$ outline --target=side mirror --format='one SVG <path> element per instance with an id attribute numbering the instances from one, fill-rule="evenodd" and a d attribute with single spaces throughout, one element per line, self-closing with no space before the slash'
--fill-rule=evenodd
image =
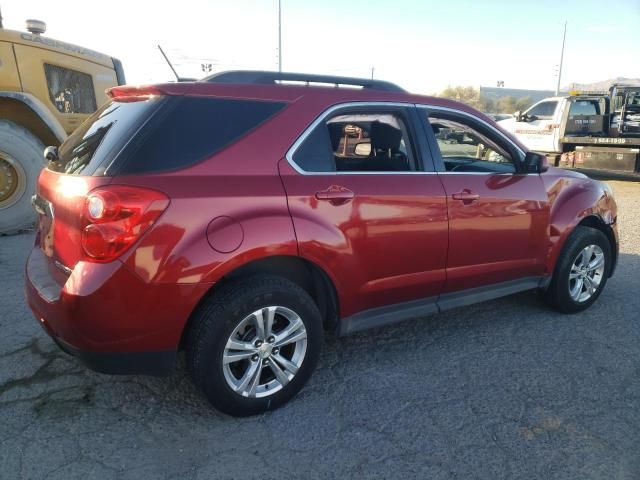
<path id="1" fill-rule="evenodd" d="M 371 143 L 366 142 L 362 142 L 360 143 L 356 143 L 354 151 L 355 155 L 360 156 L 369 156 L 371 153 Z"/>
<path id="2" fill-rule="evenodd" d="M 59 160 L 58 153 L 58 147 L 54 146 L 49 146 L 45 148 L 44 153 L 44 157 L 46 161 L 53 162 Z"/>
<path id="3" fill-rule="evenodd" d="M 515 111 L 514 114 L 513 114 L 516 121 L 519 122 L 523 121 L 522 119 L 522 115 L 521 111 L 517 110 L 519 111 Z"/>
<path id="4" fill-rule="evenodd" d="M 525 158 L 525 163 L 528 173 L 543 173 L 549 170 L 549 166 L 548 160 L 546 155 L 534 152 L 527 152 Z"/>

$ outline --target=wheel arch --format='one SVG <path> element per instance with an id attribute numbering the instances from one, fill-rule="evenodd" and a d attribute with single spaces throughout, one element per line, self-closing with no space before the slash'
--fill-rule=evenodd
<path id="1" fill-rule="evenodd" d="M 45 146 L 50 145 L 58 145 L 63 142 L 66 137 L 66 133 L 60 123 L 46 106 L 39 100 L 31 94 L 20 92 L 14 92 L 0 91 L 0 106 L 1 118 L 12 122 L 23 127 L 39 139 Z"/>
<path id="2" fill-rule="evenodd" d="M 592 212 L 575 219 L 570 226 L 566 228 L 563 234 L 551 247 L 549 255 L 547 268 L 548 272 L 553 273 L 567 240 L 574 231 L 576 227 L 583 226 L 595 229 L 600 231 L 605 235 L 609 242 L 612 254 L 612 263 L 609 272 L 609 277 L 613 275 L 614 270 L 617 263 L 617 257 L 618 253 L 616 236 L 611 225 L 604 221 L 602 217 L 597 213 Z"/>
<path id="3" fill-rule="evenodd" d="M 611 266 L 608 273 L 609 277 L 612 276 L 617 264 L 618 257 L 617 241 L 612 227 L 605 222 L 599 215 L 593 214 L 583 218 L 576 226 L 583 226 L 592 228 L 601 231 L 608 239 L 611 249 L 612 259 Z"/>
<path id="4" fill-rule="evenodd" d="M 339 300 L 334 282 L 324 269 L 310 260 L 295 255 L 274 255 L 250 261 L 229 271 L 204 294 L 193 310 L 184 327 L 180 343 L 181 348 L 192 325 L 192 319 L 202 303 L 228 282 L 259 274 L 268 274 L 283 277 L 301 286 L 312 297 L 319 309 L 323 321 L 323 325 L 326 330 L 336 329 L 339 318 Z"/>

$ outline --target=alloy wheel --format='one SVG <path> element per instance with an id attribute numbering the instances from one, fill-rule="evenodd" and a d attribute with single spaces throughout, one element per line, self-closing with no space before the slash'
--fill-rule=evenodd
<path id="1" fill-rule="evenodd" d="M 569 292 L 572 299 L 576 302 L 581 303 L 587 301 L 595 294 L 603 279 L 605 271 L 605 256 L 603 251 L 598 245 L 592 244 L 582 249 L 572 263 L 569 275 Z"/>
<path id="2" fill-rule="evenodd" d="M 291 382 L 303 363 L 307 348 L 307 333 L 304 323 L 298 314 L 284 306 L 268 306 L 255 311 L 241 321 L 227 340 L 223 354 L 223 373 L 228 386 L 239 395 L 251 398 L 260 398 L 274 394 Z"/>

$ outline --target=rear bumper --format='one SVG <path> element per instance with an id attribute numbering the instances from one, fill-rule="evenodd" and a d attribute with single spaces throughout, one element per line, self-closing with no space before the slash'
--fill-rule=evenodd
<path id="1" fill-rule="evenodd" d="M 79 262 L 70 274 L 62 272 L 38 247 L 34 247 L 27 261 L 25 287 L 27 303 L 42 326 L 63 350 L 77 357 L 90 368 L 99 372 L 115 374 L 147 374 L 156 375 L 169 373 L 173 368 L 183 329 L 193 309 L 210 285 L 206 284 L 155 284 L 146 282 L 119 261 L 103 264 Z"/>
<path id="2" fill-rule="evenodd" d="M 52 337 L 56 344 L 65 352 L 77 358 L 90 369 L 100 373 L 116 375 L 155 375 L 159 376 L 168 375 L 174 368 L 176 356 L 176 350 L 160 351 L 130 352 L 91 352 L 78 349 L 58 338 Z"/>

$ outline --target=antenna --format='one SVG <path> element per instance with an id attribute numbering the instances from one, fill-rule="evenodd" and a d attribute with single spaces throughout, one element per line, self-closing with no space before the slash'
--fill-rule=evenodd
<path id="1" fill-rule="evenodd" d="M 165 53 L 160 45 L 158 44 L 157 46 L 162 55 L 171 69 L 176 78 L 176 79 L 179 83 L 181 80 L 175 69 Z"/>
<path id="2" fill-rule="evenodd" d="M 563 64 L 563 60 L 565 45 L 566 35 L 567 25 L 567 21 L 565 20 L 563 37 L 561 53 L 559 68 L 558 75 L 558 80 L 556 89 L 555 94 L 556 96 L 559 95 L 561 80 Z"/>

